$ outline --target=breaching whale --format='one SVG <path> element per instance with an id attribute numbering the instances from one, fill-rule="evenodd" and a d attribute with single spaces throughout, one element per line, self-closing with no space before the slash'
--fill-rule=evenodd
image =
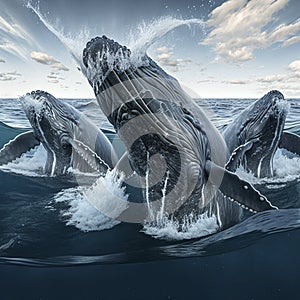
<path id="1" fill-rule="evenodd" d="M 225 129 L 223 133 L 224 138 L 227 144 L 230 157 L 227 167 L 230 171 L 235 171 L 240 164 L 247 170 L 251 172 L 258 177 L 271 177 L 274 175 L 273 166 L 273 158 L 275 153 L 278 148 L 283 148 L 296 154 L 300 155 L 300 137 L 292 133 L 284 132 L 285 121 L 289 106 L 283 95 L 279 91 L 273 90 L 268 93 L 241 112 Z"/>
<path id="2" fill-rule="evenodd" d="M 107 169 L 113 168 L 117 160 L 115 152 L 110 142 L 101 130 L 93 124 L 80 112 L 70 105 L 59 100 L 47 92 L 37 90 L 20 97 L 20 101 L 33 130 L 22 133 L 6 144 L 0 151 L 0 165 L 7 164 L 41 143 L 47 151 L 47 160 L 45 166 L 45 173 L 51 176 L 56 175 L 62 175 L 66 173 L 68 168 L 71 166 L 82 171 L 97 171 L 101 173 L 106 173 Z"/>
<path id="3" fill-rule="evenodd" d="M 276 208 L 248 182 L 241 179 L 236 175 L 224 169 L 227 158 L 226 145 L 222 136 L 209 120 L 205 114 L 182 89 L 177 80 L 168 74 L 162 69 L 149 57 L 145 54 L 132 53 L 129 49 L 104 36 L 95 38 L 88 42 L 83 52 L 83 66 L 82 70 L 93 88 L 100 107 L 123 141 L 129 153 L 123 158 L 129 160 L 128 164 L 139 177 L 144 201 L 148 207 L 153 204 L 156 212 L 164 210 L 169 216 L 174 216 L 179 220 L 183 220 L 184 216 L 197 215 L 205 212 L 216 215 L 221 226 L 226 226 L 239 220 L 241 216 L 241 206 L 255 212 Z"/>

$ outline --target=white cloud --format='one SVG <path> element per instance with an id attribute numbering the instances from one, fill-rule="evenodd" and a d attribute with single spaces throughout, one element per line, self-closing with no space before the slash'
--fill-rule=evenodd
<path id="1" fill-rule="evenodd" d="M 53 66 L 51 67 L 60 71 L 69 71 L 69 69 L 61 63 L 60 62 L 56 62 L 58 63 L 55 63 L 50 66 Z"/>
<path id="2" fill-rule="evenodd" d="M 287 72 L 282 74 L 278 74 L 269 76 L 256 78 L 255 81 L 259 83 L 258 90 L 264 91 L 273 89 L 277 89 L 281 91 L 285 94 L 287 93 L 290 97 L 294 96 L 299 97 L 300 88 L 299 84 L 300 76 L 300 60 L 297 60 L 290 63 L 287 68 Z"/>
<path id="3" fill-rule="evenodd" d="M 42 64 L 51 66 L 51 67 L 60 71 L 69 71 L 69 69 L 60 62 L 53 57 L 47 54 L 42 52 L 33 51 L 30 53 L 30 57 L 37 62 Z"/>
<path id="4" fill-rule="evenodd" d="M 54 57 L 50 56 L 47 54 L 46 53 L 33 51 L 30 55 L 32 59 L 42 64 L 49 65 L 56 64 L 54 63 L 59 63 Z"/>
<path id="5" fill-rule="evenodd" d="M 158 48 L 157 47 L 157 51 L 163 53 L 167 53 L 172 51 L 172 48 L 169 48 L 165 46 L 163 46 Z"/>
<path id="6" fill-rule="evenodd" d="M 6 20 L 3 16 L 0 16 L 0 49 L 9 53 L 16 55 L 25 59 L 28 52 L 31 47 L 34 43 L 34 42 L 30 34 L 26 31 L 25 27 L 20 24 L 14 19 L 12 17 L 6 16 Z"/>
<path id="7" fill-rule="evenodd" d="M 0 63 L 5 63 L 5 60 L 4 59 L 0 59 Z"/>
<path id="8" fill-rule="evenodd" d="M 54 79 L 49 79 L 48 82 L 51 83 L 56 83 L 54 84 L 59 83 L 59 80 L 55 79 Z"/>
<path id="9" fill-rule="evenodd" d="M 227 81 L 223 81 L 223 83 L 235 85 L 244 85 L 248 84 L 252 82 L 252 80 L 231 80 Z"/>
<path id="10" fill-rule="evenodd" d="M 207 24 L 211 29 L 211 31 L 201 44 L 212 46 L 217 56 L 216 59 L 223 59 L 230 62 L 248 61 L 254 58 L 254 52 L 256 49 L 268 47 L 276 43 L 280 43 L 284 46 L 288 46 L 299 41 L 300 25 L 300 19 L 291 24 L 282 24 L 274 29 L 275 15 L 286 6 L 289 0 L 253 0 L 249 1 L 245 0 L 229 0 L 213 10 L 208 19 Z"/>
<path id="11" fill-rule="evenodd" d="M 285 47 L 287 47 L 296 43 L 299 41 L 300 41 L 300 36 L 294 36 L 290 38 L 285 41 L 284 41 L 282 46 Z"/>
<path id="12" fill-rule="evenodd" d="M 65 78 L 61 77 L 59 72 L 49 72 L 51 73 L 47 76 L 48 82 L 53 83 L 59 83 L 61 79 L 62 80 L 65 80 Z"/>
<path id="13" fill-rule="evenodd" d="M 274 75 L 262 77 L 257 78 L 256 81 L 262 83 L 267 83 L 282 82 L 288 79 L 288 75 L 286 74 L 276 74 L 278 75 Z"/>
<path id="14" fill-rule="evenodd" d="M 21 74 L 15 71 L 12 72 L 0 73 L 0 81 L 10 81 L 18 79 L 16 78 L 22 75 Z"/>
<path id="15" fill-rule="evenodd" d="M 173 53 L 171 52 L 167 53 L 164 53 L 157 55 L 157 59 L 159 60 L 168 59 L 172 56 Z"/>
<path id="16" fill-rule="evenodd" d="M 1 16 L 0 17 L 0 30 L 1 30 L 14 36 L 19 37 L 23 39 L 30 39 L 30 37 L 26 31 L 18 24 L 17 24 L 15 20 L 11 19 L 10 22 L 6 20 Z"/>
<path id="17" fill-rule="evenodd" d="M 179 65 L 184 65 L 184 64 L 192 62 L 192 60 L 190 59 L 174 58 L 174 54 L 172 50 L 174 49 L 170 48 L 164 46 L 156 49 L 159 54 L 157 56 L 158 63 L 163 66 L 173 67 L 173 71 L 177 71 Z"/>
<path id="18" fill-rule="evenodd" d="M 300 60 L 296 60 L 289 64 L 288 69 L 293 72 L 297 72 L 300 71 Z"/>

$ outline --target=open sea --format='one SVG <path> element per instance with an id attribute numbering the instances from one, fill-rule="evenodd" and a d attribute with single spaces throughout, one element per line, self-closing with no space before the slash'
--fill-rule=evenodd
<path id="1" fill-rule="evenodd" d="M 122 223 L 109 219 L 91 206 L 85 199 L 75 181 L 45 176 L 41 171 L 46 158 L 46 151 L 40 146 L 14 162 L 0 168 L 0 299 L 210 299 L 299 299 L 300 290 L 300 157 L 286 156 L 282 149 L 277 151 L 274 159 L 275 177 L 271 179 L 257 179 L 239 168 L 239 175 L 248 180 L 267 196 L 272 203 L 282 209 L 251 215 L 242 222 L 228 229 L 216 233 L 214 220 L 207 218 L 191 224 L 184 233 L 178 232 L 173 224 L 168 224 L 162 228 L 146 225 Z M 0 99 L 0 139 L 0 148 L 11 139 L 30 127 L 18 101 L 14 99 Z M 247 99 L 196 99 L 220 130 L 254 100 Z M 111 129 L 95 103 L 88 99 L 63 99 L 82 111 L 101 128 Z M 288 99 L 291 106 L 286 122 L 285 129 L 300 135 L 300 99 Z"/>

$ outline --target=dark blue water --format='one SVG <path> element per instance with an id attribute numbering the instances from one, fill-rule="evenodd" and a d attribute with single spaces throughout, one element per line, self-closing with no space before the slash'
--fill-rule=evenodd
<path id="1" fill-rule="evenodd" d="M 276 177 L 271 180 L 257 180 L 244 172 L 240 174 L 257 186 L 281 210 L 261 213 L 251 216 L 241 223 L 221 232 L 201 238 L 201 228 L 212 225 L 210 220 L 206 220 L 199 225 L 192 226 L 186 235 L 181 235 L 171 227 L 160 229 L 125 223 L 117 224 L 101 215 L 85 203 L 76 187 L 76 181 L 71 177 L 64 180 L 46 177 L 39 171 L 46 157 L 41 147 L 16 162 L 0 170 L 0 299 L 221 299 L 295 299 L 300 291 L 299 283 L 300 265 L 299 255 L 300 251 L 300 161 L 296 156 L 288 159 L 280 152 L 276 153 L 275 162 Z M 29 125 L 16 100 L 3 98 L 0 102 L 0 120 L 13 127 L 0 126 L 0 146 L 29 126 Z M 212 99 L 207 101 L 197 100 L 220 129 L 230 121 L 240 110 L 248 105 L 252 100 L 227 99 L 219 100 Z M 87 100 L 68 100 L 92 118 L 99 126 L 109 127 L 94 104 L 88 104 Z M 300 101 L 293 98 L 286 126 L 288 130 L 300 134 L 300 126 L 299 117 Z"/>

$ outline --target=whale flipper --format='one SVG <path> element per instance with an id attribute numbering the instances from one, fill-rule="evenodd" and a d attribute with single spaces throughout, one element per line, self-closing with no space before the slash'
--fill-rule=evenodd
<path id="1" fill-rule="evenodd" d="M 27 152 L 35 147 L 41 143 L 37 140 L 33 132 L 34 131 L 28 131 L 17 136 L 12 140 L 3 146 L 3 147 L 0 151 L 0 165 L 4 165 L 8 163 L 13 161 L 18 158 L 23 154 Z"/>
<path id="2" fill-rule="evenodd" d="M 300 136 L 297 135 L 293 133 L 287 132 L 283 132 L 282 136 L 280 141 L 279 148 L 283 148 L 295 154 L 300 155 Z"/>
<path id="3" fill-rule="evenodd" d="M 214 176 L 209 176 L 209 180 L 210 180 L 212 184 L 218 185 L 220 184 L 219 188 L 222 193 L 232 201 L 237 203 L 244 208 L 248 209 L 253 212 L 257 212 L 274 209 L 278 209 L 270 203 L 265 196 L 264 196 L 252 186 L 249 182 L 245 181 L 240 178 L 235 174 L 217 165 L 210 161 L 208 161 L 206 165 L 206 171 L 209 175 L 212 171 Z"/>

